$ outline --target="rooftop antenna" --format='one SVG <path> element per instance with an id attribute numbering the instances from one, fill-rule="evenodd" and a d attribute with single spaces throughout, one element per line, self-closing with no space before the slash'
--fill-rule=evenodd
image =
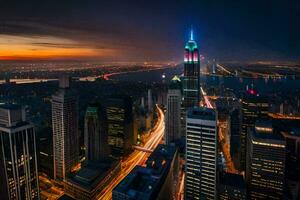
<path id="1" fill-rule="evenodd" d="M 190 39 L 190 40 L 194 40 L 194 36 L 192 27 L 191 26 Z"/>

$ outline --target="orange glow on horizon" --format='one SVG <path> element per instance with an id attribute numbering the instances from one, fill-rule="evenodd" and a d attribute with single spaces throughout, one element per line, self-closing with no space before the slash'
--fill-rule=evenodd
<path id="1" fill-rule="evenodd" d="M 88 47 L 74 41 L 66 39 L 48 36 L 49 37 L 33 37 L 0 35 L 0 60 L 14 60 L 47 59 L 80 58 L 88 58 L 111 57 L 116 54 L 116 50 L 112 49 L 97 49 Z"/>

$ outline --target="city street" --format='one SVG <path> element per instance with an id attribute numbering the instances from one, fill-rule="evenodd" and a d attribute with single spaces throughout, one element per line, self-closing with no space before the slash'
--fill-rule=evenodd
<path id="1" fill-rule="evenodd" d="M 144 151 L 134 150 L 134 152 L 124 160 L 122 162 L 122 168 L 119 176 L 115 178 L 113 182 L 111 182 L 109 186 L 103 190 L 105 192 L 101 194 L 100 195 L 98 199 L 104 200 L 108 200 L 112 199 L 112 191 L 131 171 L 134 167 L 138 165 L 142 165 L 147 159 L 149 153 L 148 153 Z M 164 114 L 162 110 L 159 106 L 155 106 L 157 107 L 158 115 L 158 119 L 157 123 L 153 129 L 151 130 L 151 134 L 148 140 L 143 147 L 149 150 L 154 150 L 160 142 L 161 141 L 164 134 L 165 125 Z"/>

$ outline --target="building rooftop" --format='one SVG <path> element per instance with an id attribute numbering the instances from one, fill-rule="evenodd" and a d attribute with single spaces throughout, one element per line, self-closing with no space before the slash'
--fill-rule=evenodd
<path id="1" fill-rule="evenodd" d="M 181 90 L 182 88 L 182 84 L 180 78 L 178 76 L 174 76 L 170 82 L 169 87 L 168 89 L 175 90 Z"/>
<path id="2" fill-rule="evenodd" d="M 22 108 L 20 105 L 16 104 L 0 104 L 0 109 L 11 110 L 18 110 Z"/>
<path id="3" fill-rule="evenodd" d="M 228 110 L 232 108 L 233 107 L 239 107 L 240 105 L 239 101 L 237 100 L 239 99 L 233 98 L 218 98 L 215 102 L 215 104 L 217 108 L 217 110 L 222 109 L 228 109 Z"/>
<path id="4" fill-rule="evenodd" d="M 152 168 L 153 168 L 153 162 L 158 161 L 161 165 L 161 160 L 172 161 L 173 157 L 177 150 L 175 146 L 171 145 L 158 145 L 157 147 L 151 154 L 148 158 L 147 163 L 147 167 Z"/>
<path id="5" fill-rule="evenodd" d="M 85 165 L 77 172 L 74 174 L 70 174 L 67 178 L 67 182 L 71 182 L 70 183 L 79 185 L 79 186 L 88 190 L 92 190 L 93 189 L 105 178 L 107 174 L 119 164 L 119 161 L 115 159 L 109 158 L 108 159 L 104 159 L 100 161 L 96 162 L 92 162 L 90 161 Z"/>
<path id="6" fill-rule="evenodd" d="M 269 140 L 273 142 L 271 143 L 284 143 L 284 139 L 282 135 L 277 133 L 274 129 L 272 124 L 270 121 L 266 121 L 260 122 L 262 121 L 254 123 L 256 124 L 252 132 L 252 136 L 254 140 Z"/>
<path id="7" fill-rule="evenodd" d="M 17 104 L 1 104 L 0 107 L 0 126 L 6 128 L 17 128 L 28 124 L 30 123 L 26 122 L 25 111 L 26 110 L 22 109 L 22 106 Z"/>
<path id="8" fill-rule="evenodd" d="M 155 199 L 157 196 L 164 182 L 170 168 L 171 163 L 177 150 L 175 146 L 159 145 L 150 156 L 147 161 L 147 167 L 137 166 L 123 179 L 120 184 L 113 189 L 116 191 L 127 195 L 129 198 L 137 200 L 142 200 Z"/>
<path id="9" fill-rule="evenodd" d="M 160 181 L 160 177 L 158 176 L 154 176 L 152 175 L 153 171 L 153 169 L 140 166 L 136 166 L 131 172 L 130 174 L 125 177 L 122 181 L 114 190 L 115 190 L 122 193 L 126 193 L 126 195 L 133 199 L 138 200 L 142 200 L 153 199 L 156 194 L 156 192 L 159 192 L 158 187 Z"/>
<path id="10" fill-rule="evenodd" d="M 188 118 L 196 119 L 211 120 L 216 120 L 216 118 L 215 111 L 212 109 L 205 107 L 195 107 L 190 109 L 189 109 L 187 113 Z"/>

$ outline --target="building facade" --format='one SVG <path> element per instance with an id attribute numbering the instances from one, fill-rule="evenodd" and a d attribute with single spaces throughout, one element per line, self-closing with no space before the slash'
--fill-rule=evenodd
<path id="1" fill-rule="evenodd" d="M 177 82 L 180 82 L 180 79 L 175 80 L 173 79 L 168 90 L 167 101 L 166 123 L 165 138 L 166 144 L 169 144 L 176 141 L 176 140 L 180 139 L 181 135 L 181 99 L 182 99 L 181 95 L 181 91 L 180 84 Z"/>
<path id="2" fill-rule="evenodd" d="M 270 122 L 257 122 L 254 128 L 251 129 L 248 135 L 247 152 L 247 163 L 246 176 L 248 196 L 249 199 L 278 199 L 278 200 L 283 198 L 284 183 L 285 175 L 285 165 L 286 143 L 283 137 L 275 132 Z"/>
<path id="3" fill-rule="evenodd" d="M 90 161 L 88 163 L 81 167 L 81 169 L 75 173 L 69 174 L 64 182 L 65 189 L 65 193 L 71 197 L 78 200 L 88 200 L 101 199 L 101 197 L 105 192 L 106 188 L 110 186 L 111 182 L 119 176 L 121 171 L 121 164 L 119 160 L 110 158 L 106 158 L 96 162 Z"/>
<path id="4" fill-rule="evenodd" d="M 242 102 L 242 128 L 240 138 L 240 169 L 244 171 L 246 167 L 246 159 L 247 139 L 247 132 L 248 128 L 253 128 L 256 121 L 256 120 L 261 119 L 267 119 L 268 115 L 269 105 L 269 101 L 267 97 L 254 95 L 249 93 L 248 93 L 243 97 Z"/>
<path id="5" fill-rule="evenodd" d="M 30 123 L 26 121 L 24 110 L 19 106 L 12 104 L 0 106 L 0 147 L 1 151 L 0 158 L 0 195 L 1 199 L 38 200 L 39 198 L 39 192 L 38 173 L 37 164 L 36 141 L 34 126 Z"/>
<path id="6" fill-rule="evenodd" d="M 129 153 L 132 148 L 132 144 L 135 143 L 134 139 L 133 122 L 133 118 L 132 103 L 131 98 L 127 97 L 117 97 L 113 98 L 110 98 L 106 101 L 105 106 L 107 118 L 108 134 L 108 142 L 112 155 L 118 157 L 122 156 Z"/>
<path id="7" fill-rule="evenodd" d="M 185 197 L 190 200 L 197 199 L 216 199 L 217 193 L 216 187 L 217 183 L 217 128 L 216 115 L 213 109 L 209 109 L 204 107 L 199 107 L 188 110 L 187 114 L 186 131 L 186 168 L 185 191 Z"/>
<path id="8" fill-rule="evenodd" d="M 229 121 L 230 139 L 230 154 L 236 169 L 241 169 L 240 162 L 240 152 L 239 154 L 240 146 L 240 139 L 242 123 L 242 118 L 241 109 L 238 107 L 234 108 L 229 112 Z"/>
<path id="9" fill-rule="evenodd" d="M 60 86 L 59 90 L 56 94 L 52 96 L 52 118 L 53 140 L 53 146 L 54 168 L 54 179 L 60 180 L 64 180 L 67 174 L 71 172 L 72 168 L 78 163 L 79 147 L 78 138 L 79 140 L 78 129 L 78 103 L 77 98 L 69 88 L 69 83 L 66 77 L 62 77 L 60 81 Z"/>
<path id="10" fill-rule="evenodd" d="M 86 160 L 91 161 L 97 161 L 105 158 L 109 156 L 108 138 L 107 131 L 105 112 L 105 110 L 98 104 L 96 105 L 92 105 L 87 108 L 85 116 L 85 127 L 84 134 L 85 152 L 85 156 Z"/>

